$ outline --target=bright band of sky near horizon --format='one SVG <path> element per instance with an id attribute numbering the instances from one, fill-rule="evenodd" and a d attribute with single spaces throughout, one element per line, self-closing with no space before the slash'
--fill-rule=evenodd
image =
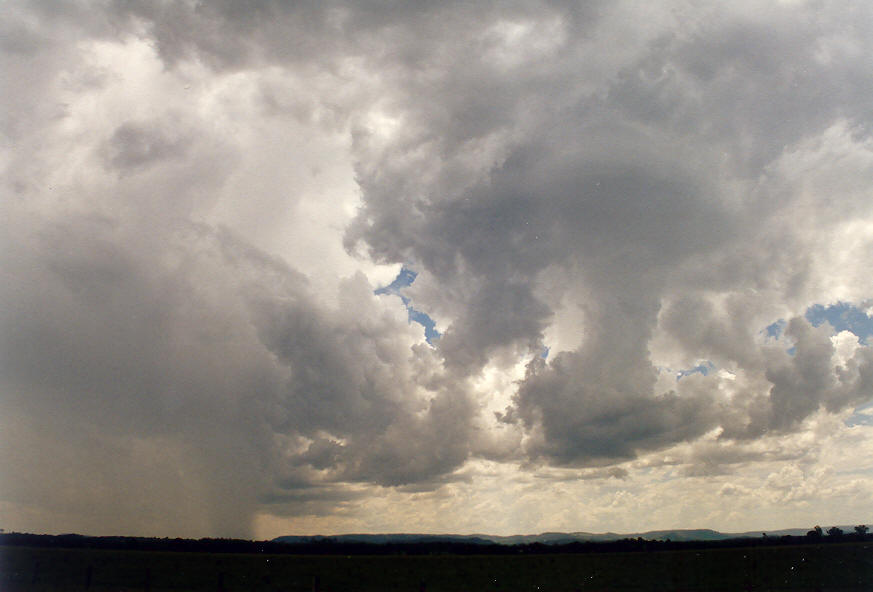
<path id="1" fill-rule="evenodd" d="M 873 490 L 873 97 L 873 4 L 862 2 L 525 1 L 504 3 L 95 1 L 58 2 L 9 1 L 0 15 L 0 59 L 4 91 L 0 153 L 0 526 L 9 531 L 196 537 L 395 532 L 516 534 L 550 531 L 631 532 L 669 528 L 711 528 L 729 532 L 870 522 Z"/>

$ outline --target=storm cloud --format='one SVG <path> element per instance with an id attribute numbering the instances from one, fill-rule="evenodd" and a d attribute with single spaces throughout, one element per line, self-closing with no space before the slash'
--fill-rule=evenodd
<path id="1" fill-rule="evenodd" d="M 873 11 L 858 2 L 839 7 L 800 2 L 741 2 L 729 6 L 623 2 L 415 3 L 134 2 L 84 3 L 12 3 L 2 18 L 2 67 L 10 89 L 3 120 L 3 231 L 0 237 L 0 379 L 3 435 L 0 509 L 11 528 L 204 536 L 285 534 L 280 528 L 488 530 L 488 506 L 513 507 L 495 529 L 612 529 L 619 507 L 637 508 L 634 530 L 676 526 L 670 505 L 644 494 L 650 478 L 684 487 L 693 496 L 724 492 L 741 505 L 771 498 L 772 483 L 821 479 L 814 466 L 845 446 L 873 443 L 869 427 L 846 419 L 873 398 L 873 357 L 864 335 L 810 319 L 807 309 L 837 305 L 869 319 L 871 231 Z M 862 465 L 843 473 L 857 485 L 817 491 L 820 511 L 840 522 L 833 500 L 871 486 L 871 472 Z M 549 470 L 591 499 L 585 518 L 556 508 Z M 737 516 L 711 509 L 692 518 L 733 524 Z M 457 522 L 435 524 L 423 516 L 449 508 Z M 410 284 L 383 291 L 402 270 L 415 270 Z M 432 320 L 440 336 L 427 340 L 421 319 Z M 396 512 L 377 519 L 384 497 Z"/>

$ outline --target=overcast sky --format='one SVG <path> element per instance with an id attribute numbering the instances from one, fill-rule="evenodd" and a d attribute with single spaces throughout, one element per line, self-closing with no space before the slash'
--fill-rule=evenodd
<path id="1" fill-rule="evenodd" d="M 873 480 L 873 165 L 873 3 L 804 1 L 364 2 L 29 0 L 5 2 L 0 21 L 2 71 L 0 240 L 0 524 L 5 530 L 200 537 L 365 532 L 523 533 L 705 527 L 733 531 L 870 522 Z"/>

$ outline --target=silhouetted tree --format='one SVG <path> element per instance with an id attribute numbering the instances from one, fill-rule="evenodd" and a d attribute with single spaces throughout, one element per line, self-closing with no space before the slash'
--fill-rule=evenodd
<path id="1" fill-rule="evenodd" d="M 862 537 L 863 537 L 867 534 L 868 530 L 869 530 L 867 526 L 862 524 L 863 525 L 858 525 L 854 527 L 854 532 Z"/>
<path id="2" fill-rule="evenodd" d="M 834 526 L 827 530 L 828 535 L 835 538 L 839 538 L 843 533 L 842 529 L 839 528 L 835 526 Z"/>
<path id="3" fill-rule="evenodd" d="M 820 526 L 816 525 L 813 530 L 808 531 L 806 535 L 807 537 L 814 538 L 821 538 L 823 534 L 822 529 Z"/>

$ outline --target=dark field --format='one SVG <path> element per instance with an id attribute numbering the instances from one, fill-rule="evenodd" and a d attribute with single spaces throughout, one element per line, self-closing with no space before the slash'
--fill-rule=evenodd
<path id="1" fill-rule="evenodd" d="M 166 552 L 10 547 L 0 548 L 0 588 L 3 592 L 87 590 L 98 591 L 291 591 L 309 592 L 400 591 L 417 592 L 512 591 L 643 590 L 648 591 L 689 590 L 806 590 L 810 591 L 873 590 L 873 543 L 865 543 L 642 552 L 538 555 L 472 556 L 435 555 L 425 556 L 317 556 L 179 553 Z"/>

